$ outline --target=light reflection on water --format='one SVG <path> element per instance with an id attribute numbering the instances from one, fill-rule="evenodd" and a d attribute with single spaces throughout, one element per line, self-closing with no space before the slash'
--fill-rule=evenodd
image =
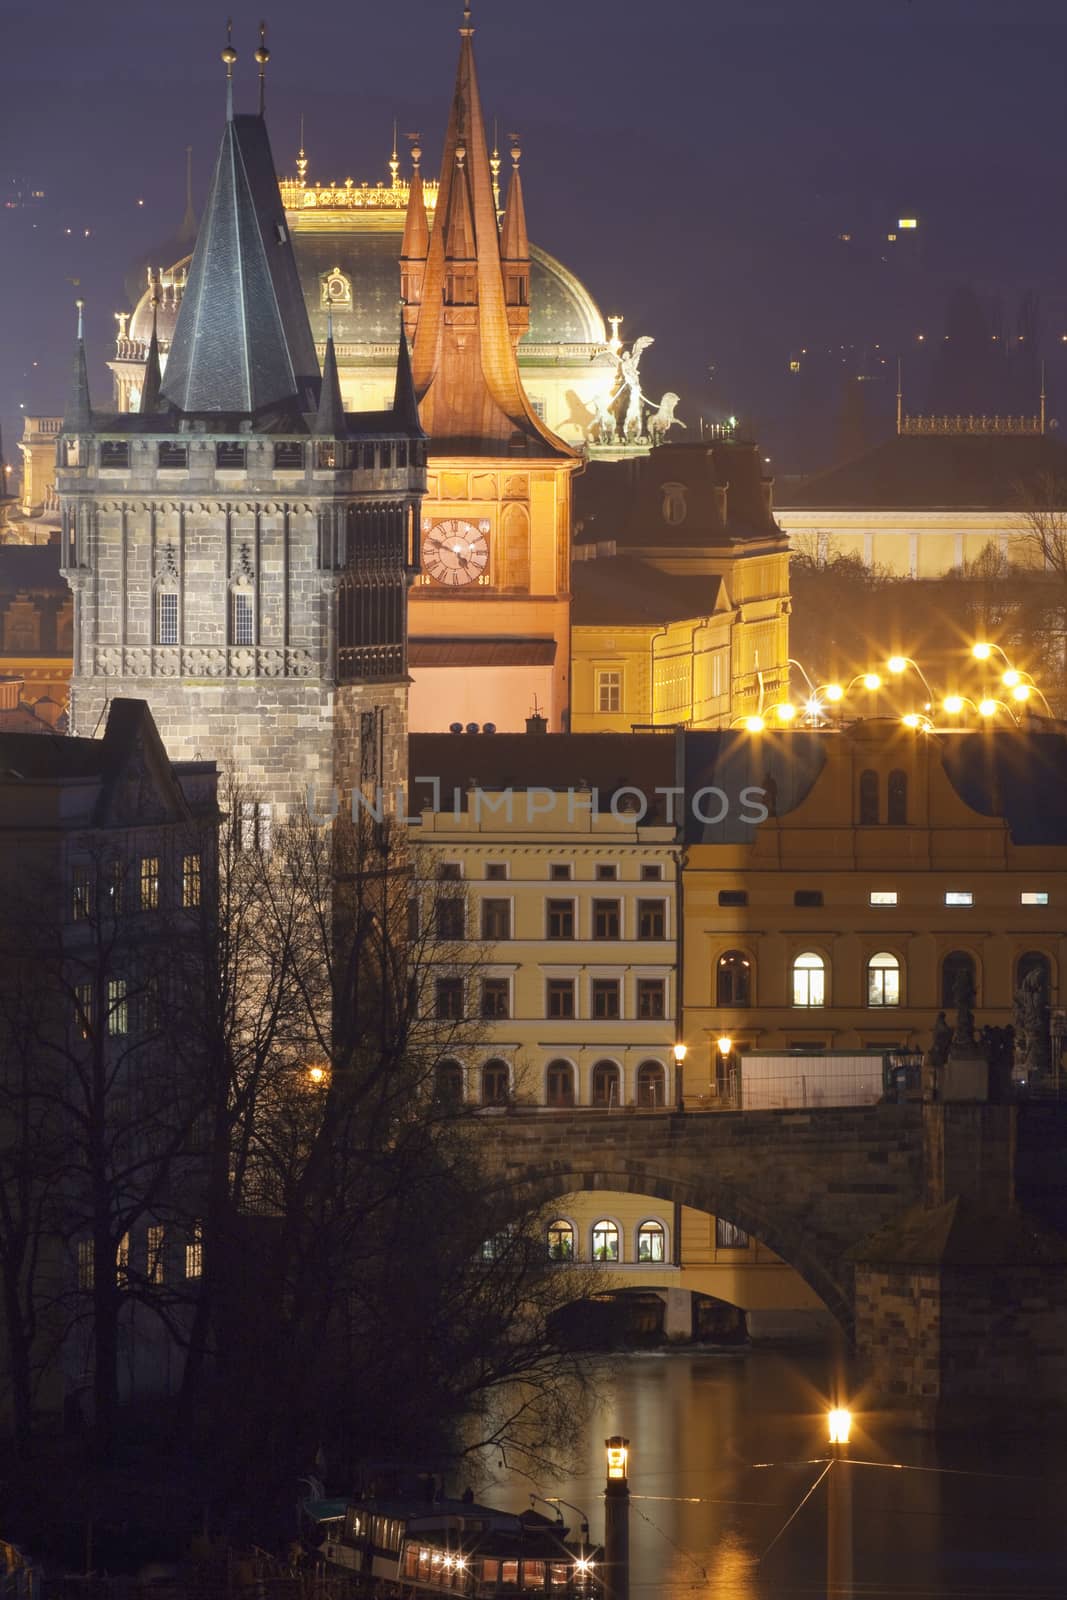
<path id="1" fill-rule="evenodd" d="M 783 1534 L 782 1527 L 821 1473 L 826 1451 L 825 1410 L 833 1381 L 831 1353 L 797 1355 L 761 1350 L 740 1354 L 689 1351 L 626 1356 L 602 1380 L 602 1393 L 574 1453 L 590 1465 L 578 1475 L 538 1486 L 545 1495 L 556 1494 L 588 1511 L 594 1543 L 603 1537 L 604 1437 L 619 1432 L 631 1439 L 631 1594 L 634 1600 L 774 1600 L 827 1593 L 828 1480 L 823 1482 Z M 1067 1595 L 1067 1441 L 1057 1436 L 931 1438 L 901 1430 L 874 1416 L 859 1416 L 852 1432 L 852 1458 L 885 1465 L 851 1466 L 855 1596 L 870 1600 L 901 1596 L 1046 1600 Z M 517 1510 L 529 1505 L 529 1482 L 505 1472 L 484 1498 Z"/>

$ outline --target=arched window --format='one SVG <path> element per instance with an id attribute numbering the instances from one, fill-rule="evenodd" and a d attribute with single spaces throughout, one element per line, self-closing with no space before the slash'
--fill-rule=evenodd
<path id="1" fill-rule="evenodd" d="M 906 772 L 900 769 L 894 769 L 888 775 L 888 804 L 887 821 L 890 826 L 904 826 L 907 822 L 907 795 L 908 781 Z"/>
<path id="2" fill-rule="evenodd" d="M 963 978 L 969 979 L 972 994 L 976 996 L 977 990 L 975 960 L 968 952 L 956 950 L 946 955 L 942 965 L 941 1004 L 943 1008 L 954 1007 L 957 1002 L 957 986 Z"/>
<path id="3" fill-rule="evenodd" d="M 868 963 L 868 1005 L 872 1007 L 896 1006 L 900 1004 L 900 965 L 897 957 L 890 952 L 880 952 L 871 957 Z"/>
<path id="4" fill-rule="evenodd" d="M 666 1259 L 665 1245 L 666 1239 L 664 1226 L 657 1221 L 646 1221 L 639 1226 L 637 1234 L 637 1261 L 662 1262 Z"/>
<path id="5" fill-rule="evenodd" d="M 575 1105 L 574 1070 L 569 1062 L 562 1060 L 550 1061 L 547 1072 L 547 1102 L 549 1106 L 560 1107 L 568 1107 Z"/>
<path id="6" fill-rule="evenodd" d="M 825 1003 L 825 963 L 823 957 L 813 952 L 806 952 L 797 956 L 793 963 L 793 1005 L 797 1007 L 822 1007 Z"/>
<path id="7" fill-rule="evenodd" d="M 604 1060 L 594 1064 L 592 1076 L 592 1102 L 594 1106 L 601 1107 L 619 1106 L 621 1099 L 620 1072 L 616 1063 Z"/>
<path id="8" fill-rule="evenodd" d="M 751 1003 L 751 981 L 752 971 L 750 958 L 740 950 L 729 950 L 720 956 L 717 965 L 717 1004 L 721 1007 L 748 1007 Z"/>
<path id="9" fill-rule="evenodd" d="M 509 1090 L 509 1077 L 507 1063 L 499 1059 L 491 1059 L 484 1063 L 481 1074 L 482 1094 L 482 1103 L 488 1105 L 498 1105 L 506 1102 Z"/>
<path id="10" fill-rule="evenodd" d="M 435 1070 L 435 1097 L 442 1104 L 458 1105 L 463 1100 L 463 1076 L 461 1064 L 456 1059 L 444 1059 L 437 1063 Z"/>
<path id="11" fill-rule="evenodd" d="M 637 1074 L 637 1105 L 648 1108 L 659 1107 L 665 1105 L 665 1078 L 663 1065 L 654 1061 L 646 1061 L 639 1066 Z"/>
<path id="12" fill-rule="evenodd" d="M 1043 976 L 1046 998 L 1051 994 L 1051 964 L 1049 959 L 1043 952 L 1029 951 L 1021 955 L 1016 963 L 1015 984 L 1016 989 L 1021 988 L 1026 978 L 1033 972 L 1040 972 Z"/>
<path id="13" fill-rule="evenodd" d="M 875 825 L 879 824 L 879 777 L 876 771 L 867 768 L 861 773 L 859 787 L 859 822 L 861 826 Z"/>
<path id="14" fill-rule="evenodd" d="M 179 597 L 177 587 L 168 583 L 157 586 L 154 596 L 154 641 L 158 646 L 177 645 L 179 641 Z"/>
<path id="15" fill-rule="evenodd" d="M 592 1256 L 595 1261 L 606 1262 L 617 1262 L 619 1258 L 619 1229 L 613 1221 L 603 1219 L 594 1223 L 592 1230 Z"/>
<path id="16" fill-rule="evenodd" d="M 551 1261 L 570 1261 L 574 1259 L 575 1251 L 575 1231 L 573 1225 L 565 1219 L 557 1219 L 549 1224 L 547 1231 L 548 1256 Z"/>

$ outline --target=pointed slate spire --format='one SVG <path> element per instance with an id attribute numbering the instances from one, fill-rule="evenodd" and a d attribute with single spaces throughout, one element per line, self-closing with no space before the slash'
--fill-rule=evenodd
<path id="1" fill-rule="evenodd" d="M 78 313 L 76 345 L 71 383 L 63 419 L 63 432 L 68 433 L 89 432 L 92 427 L 92 416 L 84 341 L 83 318 L 84 302 L 79 299 L 76 303 Z"/>
<path id="2" fill-rule="evenodd" d="M 175 328 L 161 391 L 163 398 L 184 413 L 233 413 L 253 415 L 265 408 L 292 403 L 301 411 L 312 410 L 319 387 L 319 368 L 264 120 L 259 116 L 232 113 L 232 46 L 222 53 L 228 69 L 227 119 Z"/>
<path id="3" fill-rule="evenodd" d="M 332 314 L 330 309 L 327 319 L 327 336 L 319 404 L 311 429 L 314 435 L 322 437 L 344 438 L 348 432 L 341 392 L 334 344 Z"/>
<path id="4" fill-rule="evenodd" d="M 392 410 L 393 419 L 396 425 L 412 434 L 421 435 L 422 431 L 408 345 L 402 312 L 401 318 L 395 388 Z"/>
<path id="5" fill-rule="evenodd" d="M 152 315 L 152 330 L 147 357 L 139 410 L 142 415 L 160 412 L 161 368 L 157 332 L 158 300 L 158 279 L 153 282 Z"/>

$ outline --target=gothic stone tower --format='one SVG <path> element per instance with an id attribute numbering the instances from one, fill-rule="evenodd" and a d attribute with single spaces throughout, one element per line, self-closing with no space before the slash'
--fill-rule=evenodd
<path id="1" fill-rule="evenodd" d="M 570 477 L 582 464 L 575 452 L 548 429 L 532 408 L 521 383 L 515 347 L 529 326 L 530 258 L 516 145 L 512 178 L 502 224 L 498 220 L 468 12 L 464 18 L 456 83 L 442 159 L 440 186 L 432 229 L 428 225 L 417 168 L 409 199 L 401 263 L 405 326 L 413 338 L 413 371 L 422 424 L 430 438 L 427 493 L 421 516 L 421 574 L 411 595 L 412 727 L 422 731 L 444 730 L 452 720 L 493 722 L 502 730 L 521 730 L 535 698 L 556 731 L 565 727 L 569 695 Z"/>
<path id="2" fill-rule="evenodd" d="M 58 446 L 65 574 L 75 596 L 71 732 L 89 736 L 103 725 L 107 700 L 117 693 L 147 700 L 171 758 L 214 757 L 264 804 L 284 809 L 312 791 L 324 807 L 332 787 L 395 785 L 405 778 L 407 726 L 406 612 L 408 587 L 416 571 L 420 502 L 425 483 L 425 438 L 419 425 L 405 341 L 401 339 L 393 410 L 356 415 L 343 412 L 331 333 L 321 376 L 295 266 L 262 112 L 234 116 L 229 82 L 227 121 L 166 369 L 161 377 L 157 341 L 150 344 L 138 414 L 103 415 L 91 409 L 80 315 L 72 389 Z"/>

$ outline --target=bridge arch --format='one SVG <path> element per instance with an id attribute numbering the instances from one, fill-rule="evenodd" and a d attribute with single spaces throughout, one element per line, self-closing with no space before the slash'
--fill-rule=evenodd
<path id="1" fill-rule="evenodd" d="M 558 1160 L 540 1173 L 525 1167 L 521 1177 L 501 1175 L 487 1186 L 487 1197 L 512 1195 L 526 1205 L 549 1208 L 562 1197 L 572 1193 L 605 1191 L 644 1195 L 730 1220 L 773 1250 L 817 1294 L 845 1332 L 851 1335 L 853 1319 L 851 1268 L 842 1260 L 828 1260 L 812 1248 L 800 1221 L 770 1213 L 754 1197 L 712 1176 L 690 1177 L 666 1174 L 651 1165 L 640 1165 L 629 1160 L 616 1170 L 605 1162 L 597 1171 Z"/>

